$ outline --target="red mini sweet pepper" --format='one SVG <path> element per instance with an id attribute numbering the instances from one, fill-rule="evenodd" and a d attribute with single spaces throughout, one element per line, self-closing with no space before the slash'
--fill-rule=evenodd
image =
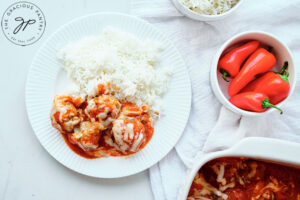
<path id="1" fill-rule="evenodd" d="M 237 75 L 231 82 L 228 88 L 228 92 L 229 96 L 234 96 L 244 88 L 256 75 L 267 72 L 268 71 L 273 68 L 276 63 L 276 59 L 274 55 L 265 49 L 263 48 L 259 48 L 249 57 L 243 66 L 241 70 Z"/>
<path id="2" fill-rule="evenodd" d="M 223 75 L 223 79 L 228 82 L 227 77 L 234 78 L 238 73 L 243 63 L 249 55 L 253 53 L 258 47 L 260 43 L 259 41 L 250 41 L 243 45 L 235 48 L 226 53 L 225 55 L 221 57 L 218 63 L 218 69 Z"/>
<path id="3" fill-rule="evenodd" d="M 282 110 L 269 102 L 269 100 L 268 96 L 262 93 L 256 92 L 243 92 L 245 93 L 241 93 L 234 96 L 229 99 L 230 102 L 237 107 L 244 110 L 256 112 L 264 112 L 268 109 L 266 108 L 272 107 L 280 111 L 280 115 L 281 114 L 284 112 Z"/>
<path id="4" fill-rule="evenodd" d="M 268 72 L 266 73 L 262 76 L 254 80 L 247 85 L 241 92 L 250 92 L 250 91 L 263 93 L 263 94 L 267 95 L 270 99 L 270 103 L 275 105 L 279 103 L 285 99 L 288 95 L 289 94 L 290 86 L 288 78 L 288 71 L 286 70 L 288 66 L 288 62 L 285 62 L 284 65 L 279 73 L 272 72 Z"/>

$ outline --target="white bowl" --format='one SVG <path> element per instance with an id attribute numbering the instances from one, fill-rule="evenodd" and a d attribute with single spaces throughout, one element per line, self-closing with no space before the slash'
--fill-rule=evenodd
<path id="1" fill-rule="evenodd" d="M 215 21 L 223 19 L 228 16 L 232 14 L 234 11 L 238 9 L 244 0 L 239 0 L 239 2 L 232 8 L 226 12 L 223 13 L 218 15 L 210 15 L 200 14 L 195 12 L 191 10 L 185 6 L 178 0 L 172 0 L 176 8 L 184 15 L 192 19 L 202 21 Z"/>
<path id="2" fill-rule="evenodd" d="M 284 62 L 288 60 L 289 81 L 290 85 L 290 89 L 288 97 L 284 100 L 275 106 L 281 107 L 288 99 L 292 94 L 294 90 L 296 83 L 296 74 L 291 52 L 287 46 L 283 43 L 276 37 L 268 33 L 263 32 L 259 31 L 248 31 L 236 35 L 223 44 L 214 57 L 212 62 L 210 76 L 211 85 L 215 95 L 222 104 L 229 109 L 234 112 L 240 114 L 244 116 L 260 116 L 265 115 L 274 111 L 279 112 L 275 109 L 271 108 L 264 112 L 260 113 L 247 111 L 240 109 L 229 102 L 228 89 L 229 83 L 223 80 L 222 75 L 217 69 L 219 59 L 224 52 L 228 49 L 232 48 L 234 45 L 247 40 L 256 40 L 260 41 L 263 46 L 269 46 L 273 47 L 272 53 L 276 56 L 277 62 L 275 66 L 272 70 L 279 71 L 282 67 Z"/>
<path id="3" fill-rule="evenodd" d="M 208 154 L 202 157 L 196 161 L 192 168 L 188 171 L 188 175 L 184 181 L 179 193 L 178 200 L 186 200 L 188 195 L 189 190 L 195 176 L 199 169 L 206 163 L 217 158 L 226 157 L 246 157 L 258 160 L 271 162 L 291 167 L 300 168 L 299 151 L 300 153 L 300 144 L 276 139 L 253 137 L 244 139 L 234 146 L 226 150 Z"/>

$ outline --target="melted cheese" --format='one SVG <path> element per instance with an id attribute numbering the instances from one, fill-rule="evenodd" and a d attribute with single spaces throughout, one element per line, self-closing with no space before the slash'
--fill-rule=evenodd
<path id="1" fill-rule="evenodd" d="M 118 100 L 111 96 L 105 95 L 101 96 L 88 100 L 88 104 L 85 110 L 85 113 L 89 116 L 90 120 L 94 122 L 98 120 L 100 123 L 100 129 L 103 130 L 107 129 L 116 118 L 117 118 L 120 111 L 121 104 Z M 96 116 L 93 115 L 97 114 L 96 115 Z"/>
<path id="2" fill-rule="evenodd" d="M 144 134 L 142 133 L 141 132 L 138 136 L 138 138 L 135 138 L 135 139 L 130 150 L 130 151 L 134 151 L 133 152 L 138 150 L 138 149 L 144 141 Z"/>
<path id="3" fill-rule="evenodd" d="M 255 176 L 256 172 L 256 170 L 258 166 L 256 162 L 251 162 L 250 165 L 251 170 L 249 174 L 248 175 L 247 174 L 248 178 L 253 178 Z"/>
<path id="4" fill-rule="evenodd" d="M 275 178 L 271 177 L 270 176 L 271 181 L 272 182 L 270 182 L 263 188 L 261 189 L 263 190 L 267 189 L 271 189 L 272 191 L 277 192 L 281 190 L 281 187 L 279 187 L 279 183 L 278 182 Z"/>
<path id="5" fill-rule="evenodd" d="M 79 147 L 85 151 L 93 150 L 97 149 L 97 148 L 99 144 L 98 144 L 101 134 L 99 127 L 99 123 L 97 122 L 90 122 L 86 121 L 81 123 L 80 128 L 75 128 L 75 132 L 72 134 L 71 139 L 74 143 L 76 143 Z"/>
<path id="6" fill-rule="evenodd" d="M 212 193 L 219 197 L 220 197 L 225 200 L 228 198 L 228 195 L 225 194 L 220 191 L 216 188 L 211 185 L 212 184 L 207 183 L 205 179 L 202 174 L 197 174 L 194 181 L 197 184 L 202 186 L 203 187 L 199 192 L 198 190 L 199 196 L 199 198 L 206 195 L 210 195 Z M 196 195 L 198 199 L 198 194 L 196 194 Z"/>
<path id="7" fill-rule="evenodd" d="M 226 185 L 222 186 L 221 187 L 220 185 L 219 190 L 223 192 L 229 188 L 234 188 L 235 186 L 235 182 L 232 182 Z"/>
<path id="8" fill-rule="evenodd" d="M 223 164 L 216 164 L 212 166 L 212 168 L 217 175 L 217 182 L 221 183 L 222 185 L 226 185 L 226 179 L 224 177 L 225 169 L 225 165 Z"/>
<path id="9" fill-rule="evenodd" d="M 72 103 L 70 103 L 70 98 L 72 97 L 62 96 L 56 96 L 54 100 L 52 109 L 51 110 L 51 119 L 53 124 L 57 129 L 61 131 L 66 130 L 64 131 L 72 132 L 75 126 L 81 121 L 79 117 L 77 116 L 78 114 L 76 109 Z M 58 119 L 55 119 L 55 114 L 58 113 Z"/>
<path id="10" fill-rule="evenodd" d="M 115 139 L 115 141 L 118 145 L 121 151 L 125 152 L 126 151 L 136 151 L 141 145 L 144 142 L 145 138 L 143 132 L 143 131 L 134 133 L 134 124 L 132 123 L 125 123 L 124 120 L 120 119 L 119 120 L 115 120 L 113 124 L 112 132 Z"/>

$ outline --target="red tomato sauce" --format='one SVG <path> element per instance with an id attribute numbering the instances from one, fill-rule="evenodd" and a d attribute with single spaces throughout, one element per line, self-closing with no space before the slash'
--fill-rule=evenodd
<path id="1" fill-rule="evenodd" d="M 149 142 L 153 136 L 154 130 L 150 121 L 142 121 L 142 125 L 143 124 L 145 129 L 146 141 L 139 147 L 138 151 L 134 152 L 128 152 L 124 153 L 115 149 L 115 148 L 110 146 L 106 144 L 103 137 L 100 138 L 99 143 L 99 149 L 95 151 L 101 151 L 107 155 L 108 156 L 127 156 L 135 153 L 139 151 L 145 147 Z M 61 133 L 66 143 L 71 150 L 75 153 L 83 157 L 88 159 L 92 159 L 99 158 L 99 156 L 95 156 L 95 154 L 91 151 L 92 152 L 87 152 L 80 148 L 77 144 L 73 144 L 70 139 L 69 137 L 70 137 L 72 133 Z M 83 102 L 79 108 L 83 110 L 86 108 L 87 104 L 86 102 Z M 129 105 L 134 105 L 134 104 L 126 102 L 121 102 L 122 106 Z M 84 121 L 88 121 L 88 119 L 87 115 L 83 112 L 82 113 L 84 120 Z M 57 119 L 59 117 L 59 113 L 54 115 Z M 140 118 L 143 116 L 139 116 L 136 118 Z"/>
<path id="2" fill-rule="evenodd" d="M 89 154 L 82 150 L 78 145 L 74 144 L 72 144 L 69 140 L 69 134 L 71 133 L 63 134 L 65 133 L 61 133 L 61 134 L 63 137 L 66 143 L 71 150 L 77 154 L 85 158 L 89 159 L 93 159 L 97 158 L 96 156 L 92 155 Z"/>
<path id="3" fill-rule="evenodd" d="M 189 192 L 188 200 L 200 200 L 204 199 L 219 200 L 227 199 L 225 200 L 300 200 L 300 170 L 292 167 L 245 158 L 219 158 L 206 163 L 198 172 L 193 182 Z M 205 184 L 201 178 L 200 177 L 204 178 Z M 222 173 L 221 167 L 224 169 Z M 210 186 L 206 187 L 208 183 Z"/>
<path id="4" fill-rule="evenodd" d="M 53 112 L 51 115 L 52 125 L 60 131 L 66 143 L 72 151 L 79 155 L 88 159 L 110 156 L 126 156 L 137 152 L 144 148 L 151 139 L 154 131 L 152 124 L 152 119 L 149 115 L 149 106 L 142 106 L 140 107 L 132 103 L 126 102 L 120 102 L 111 95 L 104 85 L 100 84 L 98 86 L 98 95 L 104 95 L 102 99 L 98 103 L 104 106 L 91 106 L 91 108 L 87 109 L 89 99 L 80 97 L 74 98 L 70 96 L 66 96 L 62 95 L 57 97 L 54 101 L 53 108 Z M 119 118 L 125 122 L 123 123 L 135 123 L 133 131 L 134 133 L 143 134 L 144 137 L 140 146 L 131 151 L 127 149 L 122 151 L 115 141 L 112 132 L 112 127 L 113 125 L 111 119 L 116 120 Z M 125 139 L 122 141 L 130 147 L 132 142 Z M 104 113 L 103 118 L 97 119 L 98 113 Z M 60 111 L 63 107 L 66 111 L 61 115 Z M 84 131 L 80 134 L 74 130 Z M 94 98 L 94 104 L 98 104 Z M 94 128 L 99 126 L 100 124 L 102 128 Z M 92 123 L 96 123 L 93 128 Z M 100 98 L 100 96 L 96 96 L 95 98 Z M 56 108 L 60 106 L 60 110 Z M 120 111 L 118 110 L 120 105 Z M 78 134 L 75 137 L 74 134 Z"/>
<path id="5" fill-rule="evenodd" d="M 80 156 L 81 156 L 88 159 L 91 159 L 100 158 L 96 156 L 91 152 L 87 152 L 83 150 L 76 144 L 71 143 L 69 139 L 69 135 L 72 133 L 61 133 L 62 137 L 64 138 L 65 142 L 72 151 Z M 103 137 L 101 137 L 99 143 L 100 148 L 101 150 L 99 151 L 104 151 L 110 156 L 127 156 L 135 153 L 137 152 L 129 152 L 125 154 L 120 151 L 115 150 L 114 148 L 110 146 L 105 143 Z M 142 144 L 138 151 L 139 151 L 145 147 L 149 142 L 151 139 L 153 135 L 153 127 L 145 124 L 146 142 Z"/>

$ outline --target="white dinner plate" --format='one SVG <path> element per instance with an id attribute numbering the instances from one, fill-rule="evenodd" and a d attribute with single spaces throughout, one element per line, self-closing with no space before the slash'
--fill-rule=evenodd
<path id="1" fill-rule="evenodd" d="M 35 133 L 42 145 L 54 158 L 67 167 L 78 172 L 89 176 L 105 178 L 111 178 L 122 177 L 134 174 L 149 168 L 160 160 L 173 148 L 183 132 L 188 119 L 191 105 L 191 87 L 187 69 L 182 58 L 170 40 L 164 35 L 157 30 L 154 26 L 139 18 L 123 14 L 113 13 L 97 13 L 78 18 L 64 25 L 55 32 L 50 37 L 41 47 L 37 53 L 32 63 L 28 76 L 26 88 L 26 106 L 30 122 Z M 173 74 L 169 83 L 168 89 L 163 99 L 163 115 L 154 125 L 154 134 L 151 140 L 144 149 L 137 153 L 126 157 L 113 157 L 93 159 L 86 159 L 73 152 L 66 144 L 63 138 L 57 130 L 52 127 L 50 119 L 50 111 L 53 99 L 61 84 L 62 64 L 57 59 L 57 50 L 66 44 L 70 42 L 76 41 L 86 36 L 100 34 L 106 26 L 114 27 L 133 34 L 142 39 L 150 39 L 161 43 L 164 49 L 161 53 L 161 62 L 160 66 L 173 66 Z"/>

